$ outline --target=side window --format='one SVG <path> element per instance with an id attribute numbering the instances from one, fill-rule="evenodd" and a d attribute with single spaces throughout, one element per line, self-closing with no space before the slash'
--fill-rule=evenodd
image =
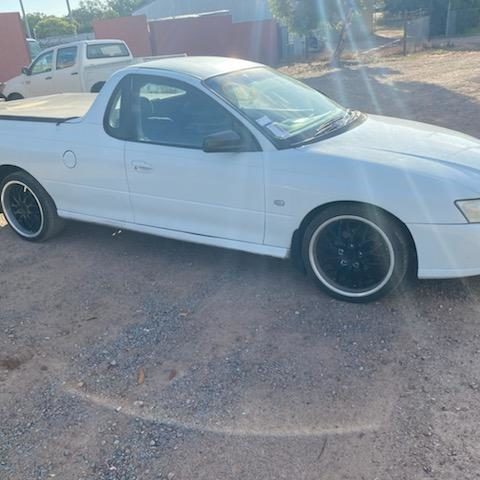
<path id="1" fill-rule="evenodd" d="M 125 44 L 121 43 L 108 43 L 102 44 L 96 43 L 87 45 L 86 55 L 88 59 L 101 59 L 119 57 L 124 57 L 131 56 Z"/>
<path id="2" fill-rule="evenodd" d="M 77 47 L 68 47 L 62 48 L 57 50 L 56 69 L 58 70 L 68 68 L 73 66 L 76 64 L 77 54 Z"/>
<path id="3" fill-rule="evenodd" d="M 122 102 L 122 90 L 119 88 L 112 98 L 110 109 L 108 113 L 106 121 L 109 128 L 113 130 L 118 130 L 120 127 L 120 117 Z"/>
<path id="4" fill-rule="evenodd" d="M 53 57 L 53 51 L 49 51 L 38 57 L 32 66 L 31 70 L 31 74 L 34 75 L 38 74 L 45 73 L 52 71 Z"/>
<path id="5" fill-rule="evenodd" d="M 107 133 L 115 138 L 124 139 L 127 127 L 130 122 L 124 122 L 129 118 L 123 114 L 125 108 L 124 93 L 129 84 L 128 77 L 125 77 L 120 83 L 114 92 L 109 102 L 105 113 L 104 122 L 104 127 Z"/>
<path id="6" fill-rule="evenodd" d="M 246 150 L 258 151 L 258 145 L 250 132 L 240 122 L 218 103 L 207 95 L 194 87 L 174 80 L 151 76 L 135 75 L 132 84 L 131 106 L 132 116 L 133 140 L 141 142 L 152 143 L 187 148 L 202 149 L 205 138 L 210 135 L 228 130 L 234 130 L 245 140 Z"/>

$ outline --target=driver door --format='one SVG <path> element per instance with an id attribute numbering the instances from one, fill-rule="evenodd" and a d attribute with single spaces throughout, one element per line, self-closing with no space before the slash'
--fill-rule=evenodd
<path id="1" fill-rule="evenodd" d="M 130 80 L 129 131 L 133 133 L 126 143 L 125 152 L 127 176 L 135 220 L 138 224 L 200 235 L 261 244 L 264 237 L 265 205 L 263 153 L 252 133 L 233 116 L 211 97 L 194 86 L 172 79 L 151 75 L 131 75 Z M 210 153 L 203 152 L 203 143 L 206 136 L 228 130 L 234 130 L 241 136 L 243 145 L 242 151 Z"/>
<path id="2" fill-rule="evenodd" d="M 55 91 L 53 79 L 54 50 L 46 51 L 38 57 L 30 67 L 30 75 L 26 77 L 25 83 L 28 96 L 41 96 L 53 94 Z"/>
<path id="3" fill-rule="evenodd" d="M 53 81 L 56 93 L 74 92 L 72 93 L 82 92 L 81 76 L 79 71 L 78 46 L 72 46 L 70 47 L 58 48 L 56 56 L 56 66 Z"/>

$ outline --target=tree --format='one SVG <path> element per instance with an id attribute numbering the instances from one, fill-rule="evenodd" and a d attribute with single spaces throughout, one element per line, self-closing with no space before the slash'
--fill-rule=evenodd
<path id="1" fill-rule="evenodd" d="M 48 16 L 44 14 L 39 12 L 34 12 L 36 13 L 30 13 L 26 15 L 28 23 L 30 27 L 32 33 L 35 35 L 35 33 L 36 27 L 39 22 L 47 17 Z"/>
<path id="2" fill-rule="evenodd" d="M 342 53 L 347 34 L 353 19 L 358 12 L 362 10 L 367 10 L 372 8 L 372 0 L 269 0 L 270 7 L 275 18 L 288 27 L 290 31 L 308 37 L 311 31 L 316 29 L 322 24 L 328 28 L 333 29 L 339 32 L 339 37 L 338 44 L 333 56 L 332 61 L 336 62 Z"/>
<path id="3" fill-rule="evenodd" d="M 119 16 L 127 16 L 131 15 L 131 14 L 145 3 L 145 0 L 107 0 L 107 4 L 109 8 Z"/>
<path id="4" fill-rule="evenodd" d="M 287 27 L 290 32 L 297 34 L 305 38 L 305 54 L 308 55 L 308 37 L 310 33 L 318 27 L 319 21 L 317 2 L 316 0 L 269 0 L 270 8 L 274 17 Z"/>
<path id="5" fill-rule="evenodd" d="M 101 0 L 81 0 L 79 8 L 72 10 L 72 16 L 77 24 L 78 33 L 82 33 L 91 32 L 93 21 L 101 19 L 110 18 L 117 16 L 115 12 L 108 7 L 107 3 Z"/>
<path id="6" fill-rule="evenodd" d="M 91 32 L 93 28 L 93 21 L 98 20 L 112 18 L 120 16 L 129 16 L 138 8 L 145 3 L 145 0 L 82 0 L 79 7 L 72 11 L 72 15 L 78 26 L 78 32 L 81 33 Z"/>
<path id="7" fill-rule="evenodd" d="M 61 18 L 53 16 L 48 17 L 44 18 L 37 23 L 35 32 L 38 39 L 54 36 L 71 35 L 76 34 L 76 27 L 73 23 L 68 20 Z"/>

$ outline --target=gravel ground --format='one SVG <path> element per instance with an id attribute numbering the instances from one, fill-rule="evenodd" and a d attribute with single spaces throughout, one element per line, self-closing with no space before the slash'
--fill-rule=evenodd
<path id="1" fill-rule="evenodd" d="M 418 282 L 406 292 L 366 306 L 338 303 L 322 294 L 288 262 L 74 223 L 61 236 L 46 244 L 35 245 L 19 240 L 8 227 L 0 228 L 0 479 L 121 480 L 146 479 L 210 480 L 349 479 L 473 479 L 479 477 L 480 375 L 480 280 Z M 409 57 L 373 60 L 362 66 L 352 62 L 337 70 L 326 70 L 322 64 L 298 65 L 285 69 L 353 108 L 428 121 L 478 135 L 480 124 L 480 52 L 429 52 Z"/>

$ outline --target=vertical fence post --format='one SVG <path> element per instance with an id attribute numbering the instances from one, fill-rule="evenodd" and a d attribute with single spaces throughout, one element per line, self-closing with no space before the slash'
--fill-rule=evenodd
<path id="1" fill-rule="evenodd" d="M 403 55 L 406 56 L 407 54 L 408 31 L 408 17 L 407 10 L 404 10 L 403 19 L 404 32 L 403 37 Z"/>

